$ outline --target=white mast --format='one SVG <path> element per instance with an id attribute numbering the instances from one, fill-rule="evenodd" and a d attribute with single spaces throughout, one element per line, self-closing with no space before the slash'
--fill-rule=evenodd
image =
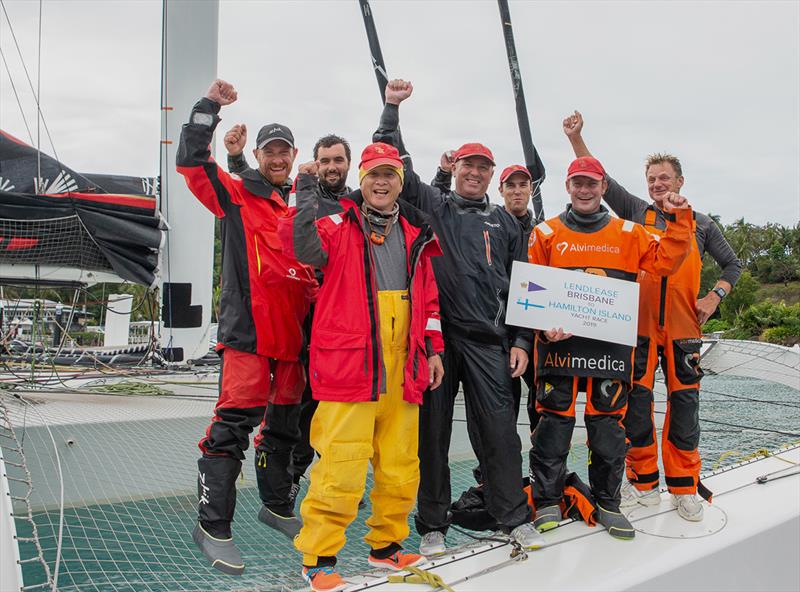
<path id="1" fill-rule="evenodd" d="M 218 18 L 218 0 L 163 0 L 162 92 L 161 211 L 171 226 L 163 250 L 162 276 L 161 345 L 168 360 L 181 363 L 200 358 L 208 352 L 211 317 L 214 234 L 214 218 L 189 191 L 183 177 L 175 171 L 176 152 L 182 124 L 187 121 L 191 108 L 217 76 Z"/>

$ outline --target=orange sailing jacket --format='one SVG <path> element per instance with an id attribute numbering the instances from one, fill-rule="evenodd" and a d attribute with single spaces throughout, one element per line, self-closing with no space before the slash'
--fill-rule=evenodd
<path id="1" fill-rule="evenodd" d="M 676 271 L 687 256 L 693 236 L 693 215 L 691 209 L 676 210 L 665 234 L 660 238 L 649 233 L 639 224 L 607 216 L 592 225 L 580 225 L 565 212 L 536 226 L 529 240 L 528 257 L 530 263 L 580 271 L 635 282 L 640 271 L 662 276 L 669 275 Z M 580 337 L 575 337 L 556 343 L 546 342 L 537 334 L 534 356 L 537 378 L 549 375 L 587 376 L 613 378 L 631 384 L 633 347 Z M 598 360 L 593 363 L 582 363 L 591 358 Z M 580 365 L 572 362 L 581 359 Z"/>

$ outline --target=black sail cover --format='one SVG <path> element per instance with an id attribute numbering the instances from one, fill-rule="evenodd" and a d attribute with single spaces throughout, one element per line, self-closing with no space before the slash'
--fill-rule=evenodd
<path id="1" fill-rule="evenodd" d="M 155 284 L 158 268 L 158 250 L 162 244 L 167 226 L 157 208 L 157 184 L 155 179 L 102 174 L 84 174 L 75 172 L 54 159 L 0 130 L 0 263 L 32 264 L 100 271 L 116 274 L 122 279 L 150 287 Z"/>

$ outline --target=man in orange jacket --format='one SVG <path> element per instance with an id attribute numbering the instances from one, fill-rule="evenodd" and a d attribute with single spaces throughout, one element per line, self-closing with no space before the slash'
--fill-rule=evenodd
<path id="1" fill-rule="evenodd" d="M 568 335 L 559 328 L 537 334 L 534 352 L 537 409 L 541 417 L 531 437 L 532 494 L 537 509 L 534 524 L 541 532 L 555 527 L 562 518 L 559 504 L 563 493 L 567 459 L 575 420 L 575 403 L 579 390 L 587 393 L 585 422 L 590 453 L 589 476 L 591 490 L 597 505 L 597 520 L 615 538 L 632 539 L 636 532 L 619 510 L 626 449 L 625 431 L 622 423 L 633 378 L 633 347 Z M 691 236 L 692 211 L 682 196 L 672 193 L 665 197 L 665 207 L 674 217 L 660 241 L 638 224 L 612 217 L 600 201 L 608 186 L 602 165 L 591 156 L 574 160 L 568 170 L 566 186 L 571 202 L 565 212 L 536 226 L 530 238 L 528 254 L 531 263 L 581 271 L 634 282 L 641 270 L 667 276 L 675 271 L 687 256 Z"/>
<path id="2" fill-rule="evenodd" d="M 627 455 L 627 478 L 623 484 L 622 507 L 657 505 L 660 501 L 659 482 L 658 447 L 653 415 L 655 372 L 659 362 L 664 370 L 667 392 L 667 402 L 661 446 L 666 482 L 679 515 L 686 520 L 701 521 L 703 516 L 703 507 L 695 494 L 699 491 L 707 500 L 711 493 L 700 484 L 701 461 L 698 449 L 700 435 L 699 414 L 699 386 L 703 373 L 699 365 L 701 341 L 701 326 L 715 311 L 720 302 L 731 290 L 741 272 L 741 263 L 713 220 L 702 213 L 695 213 L 690 254 L 675 274 L 668 277 L 646 273 L 640 276 L 639 334 L 634 367 L 634 386 L 624 422 L 630 445 Z M 648 231 L 659 236 L 664 234 L 667 217 L 664 208 L 665 194 L 680 191 L 684 183 L 680 160 L 664 153 L 648 157 L 645 173 L 652 204 L 633 195 L 611 178 L 607 178 L 609 188 L 604 197 L 607 204 L 621 218 L 643 224 Z M 563 127 L 577 157 L 591 156 L 581 134 L 584 118 L 576 111 L 564 120 Z M 702 256 L 707 252 L 722 268 L 722 276 L 710 292 L 699 299 Z"/>

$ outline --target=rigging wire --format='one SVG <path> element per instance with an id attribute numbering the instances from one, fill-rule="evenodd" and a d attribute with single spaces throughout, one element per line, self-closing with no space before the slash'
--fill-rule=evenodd
<path id="1" fill-rule="evenodd" d="M 4 53 L 1 46 L 0 48 L 0 58 L 1 56 L 6 71 L 8 75 L 13 93 L 20 111 L 21 116 L 29 137 L 31 145 L 33 145 L 34 141 L 31 130 L 26 117 L 24 111 L 18 92 Z"/>
<path id="2" fill-rule="evenodd" d="M 5 0 L 0 0 L 0 6 L 2 9 L 18 54 L 30 88 L 36 102 L 37 110 L 37 117 L 41 115 L 41 122 L 44 128 L 55 158 L 60 163 L 60 159 L 48 127 L 44 115 L 41 111 L 41 107 L 38 94 L 35 90 L 22 53 L 12 24 L 5 5 Z M 41 41 L 41 5 L 40 7 L 40 43 Z"/>

